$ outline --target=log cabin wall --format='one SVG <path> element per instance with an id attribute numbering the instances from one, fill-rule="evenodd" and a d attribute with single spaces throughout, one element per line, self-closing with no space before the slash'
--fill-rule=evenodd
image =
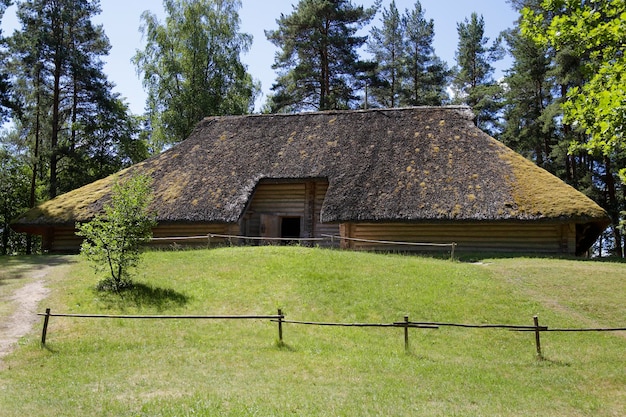
<path id="1" fill-rule="evenodd" d="M 153 236 L 154 240 L 150 243 L 150 248 L 175 248 L 178 246 L 202 248 L 202 247 L 217 246 L 231 243 L 232 242 L 225 238 L 209 238 L 208 234 L 229 235 L 239 235 L 240 231 L 237 225 L 221 224 L 208 224 L 196 223 L 194 224 L 159 224 L 153 230 Z M 189 239 L 180 239 L 184 237 L 189 237 Z M 232 243 L 237 243 L 236 239 Z"/>
<path id="2" fill-rule="evenodd" d="M 250 236 L 261 236 L 259 230 L 261 215 L 278 220 L 281 214 L 290 217 L 302 217 L 302 237 L 318 237 L 332 235 L 360 239 L 426 243 L 457 243 L 457 251 L 516 252 L 574 254 L 576 247 L 576 231 L 575 224 L 536 223 L 440 224 L 372 223 L 321 224 L 319 215 L 328 184 L 317 182 L 314 186 L 303 184 L 263 184 L 260 193 L 255 194 L 251 207 L 263 207 L 269 211 L 272 206 L 271 198 L 276 197 L 275 203 L 281 211 L 263 213 L 248 211 L 249 220 L 248 225 L 257 225 L 256 234 L 246 234 Z M 208 234 L 239 235 L 244 233 L 238 225 L 220 224 L 159 224 L 153 231 L 153 238 L 159 238 L 149 245 L 154 248 L 202 247 L 241 243 L 238 239 L 208 238 Z M 43 234 L 43 249 L 50 253 L 78 253 L 82 240 L 71 227 L 56 227 Z M 381 251 L 441 251 L 446 249 L 431 247 L 415 247 L 364 242 L 342 241 L 340 246 L 347 249 Z M 312 205 L 312 231 L 308 227 L 304 210 L 308 203 Z M 339 240 L 319 242 L 320 246 L 339 246 Z M 207 236 L 207 239 L 161 239 L 166 238 Z M 284 200 L 280 198 L 287 189 L 290 197 Z M 279 234 L 280 223 L 276 222 L 274 233 Z M 307 188 L 312 199 L 306 203 Z"/>
<path id="3" fill-rule="evenodd" d="M 474 252 L 509 252 L 534 253 L 574 254 L 576 249 L 575 228 L 574 224 L 542 223 L 495 223 L 420 224 L 396 223 L 359 223 L 341 224 L 342 237 L 370 240 L 427 243 L 457 243 L 457 251 Z M 434 247 L 416 247 L 353 241 L 344 241 L 342 247 L 358 250 L 387 251 L 441 251 L 446 249 Z"/>
<path id="4" fill-rule="evenodd" d="M 561 224 L 560 227 L 561 234 L 560 249 L 560 253 L 571 254 L 575 254 L 577 249 L 576 223 L 570 223 L 568 224 Z"/>
<path id="5" fill-rule="evenodd" d="M 83 240 L 82 238 L 76 235 L 76 230 L 72 227 L 54 227 L 45 232 L 42 236 L 42 248 L 45 252 L 52 253 L 78 253 Z"/>
<path id="6" fill-rule="evenodd" d="M 150 243 L 149 247 L 163 249 L 170 248 L 174 248 L 178 246 L 191 247 L 202 247 L 223 245 L 231 242 L 227 239 L 223 238 L 208 238 L 208 234 L 233 235 L 237 235 L 240 233 L 237 225 L 221 224 L 171 224 L 167 225 L 159 224 L 153 231 L 153 238 L 158 238 Z M 71 227 L 55 227 L 42 235 L 42 247 L 44 251 L 51 253 L 79 253 L 83 239 L 76 235 L 76 230 Z M 179 239 L 182 237 L 189 237 L 189 239 Z M 198 236 L 203 236 L 203 239 L 197 239 Z M 235 239 L 232 243 L 238 243 Z"/>
<path id="7" fill-rule="evenodd" d="M 262 180 L 258 184 L 245 214 L 240 224 L 241 230 L 246 236 L 257 237 L 286 237 L 286 218 L 293 224 L 299 221 L 299 229 L 296 234 L 301 238 L 317 238 L 324 234 L 338 234 L 339 226 L 335 224 L 320 224 L 320 212 L 328 186 L 328 182 L 324 180 L 313 180 L 298 182 L 292 181 Z"/>

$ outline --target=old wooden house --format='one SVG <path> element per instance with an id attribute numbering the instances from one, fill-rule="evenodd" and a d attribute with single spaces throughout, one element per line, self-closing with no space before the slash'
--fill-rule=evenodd
<path id="1" fill-rule="evenodd" d="M 154 179 L 152 208 L 157 216 L 156 238 L 203 236 L 209 233 L 250 237 L 317 238 L 330 235 L 341 237 L 322 244 L 374 250 L 409 249 L 360 240 L 408 242 L 457 243 L 459 250 L 580 254 L 586 251 L 609 222 L 606 212 L 587 197 L 475 127 L 470 109 L 462 107 L 421 107 L 414 108 L 219 117 L 208 118 L 199 123 L 188 139 L 161 154 L 114 175 L 60 196 L 31 210 L 15 221 L 12 227 L 18 231 L 43 235 L 44 249 L 53 252 L 77 251 L 80 240 L 75 234 L 75 224 L 92 218 L 110 198 L 111 184 L 137 172 L 147 173 Z M 165 240 L 157 243 L 194 244 L 199 240 Z"/>

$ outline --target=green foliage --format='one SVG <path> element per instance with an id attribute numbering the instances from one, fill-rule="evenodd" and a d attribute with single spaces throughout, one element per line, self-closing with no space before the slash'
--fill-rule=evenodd
<path id="1" fill-rule="evenodd" d="M 9 80 L 9 72 L 5 65 L 6 61 L 5 40 L 2 34 L 2 30 L 0 27 L 0 124 L 3 123 L 11 108 L 15 107 L 15 103 L 13 103 L 11 96 L 11 91 Z M 12 0 L 0 0 L 0 23 L 2 22 L 2 18 L 7 7 L 12 4 Z"/>
<path id="2" fill-rule="evenodd" d="M 456 53 L 457 66 L 453 78 L 453 86 L 455 94 L 455 101 L 472 107 L 475 115 L 477 126 L 495 136 L 499 128 L 498 124 L 499 112 L 502 106 L 502 89 L 492 78 L 494 70 L 492 63 L 502 58 L 503 54 L 499 38 L 489 46 L 489 38 L 484 36 L 484 18 L 472 12 L 471 18 L 457 24 L 457 30 L 459 37 L 459 42 Z"/>
<path id="3" fill-rule="evenodd" d="M 580 172 L 591 174 L 590 179 L 585 181 L 590 193 L 609 213 L 613 221 L 611 226 L 615 251 L 623 254 L 623 237 L 618 226 L 624 221 L 625 195 L 623 188 L 626 180 L 626 142 L 624 136 L 624 128 L 626 120 L 626 59 L 624 55 L 624 45 L 626 41 L 626 0 L 604 1 L 545 0 L 539 2 L 530 0 L 523 9 L 520 25 L 523 35 L 554 56 L 554 73 L 559 83 L 561 101 L 556 104 L 562 112 L 559 116 L 563 123 L 562 143 L 566 141 L 569 148 L 567 178 L 572 179 L 571 183 L 580 188 L 583 184 L 579 184 Z M 575 159 L 586 161 L 585 165 L 575 164 Z"/>
<path id="4" fill-rule="evenodd" d="M 131 269 L 137 267 L 140 260 L 140 250 L 142 244 L 148 242 L 152 236 L 152 229 L 156 224 L 155 218 L 148 210 L 151 199 L 150 187 L 152 181 L 148 176 L 135 175 L 123 183 L 116 183 L 113 188 L 110 204 L 104 205 L 104 213 L 96 216 L 92 221 L 77 225 L 78 235 L 85 238 L 81 248 L 81 253 L 87 259 L 92 262 L 96 271 L 107 271 L 110 275 L 100 283 L 100 288 L 117 291 L 131 286 Z"/>
<path id="5" fill-rule="evenodd" d="M 144 51 L 138 51 L 133 59 L 138 71 L 143 74 L 143 83 L 148 92 L 147 107 L 151 133 L 151 143 L 156 153 L 165 145 L 179 142 L 187 138 L 194 126 L 204 117 L 218 115 L 239 115 L 248 113 L 253 109 L 255 99 L 260 89 L 240 59 L 241 54 L 247 52 L 252 42 L 252 36 L 238 32 L 240 23 L 238 11 L 241 6 L 241 0 L 164 0 L 166 23 L 159 22 L 156 16 L 148 11 L 143 12 L 141 30 L 147 41 Z"/>
<path id="6" fill-rule="evenodd" d="M 283 15 L 277 20 L 278 29 L 265 32 L 267 37 L 279 50 L 272 68 L 279 71 L 279 76 L 272 88 L 274 95 L 270 98 L 268 106 L 272 112 L 287 111 L 345 109 L 352 108 L 358 99 L 355 93 L 359 85 L 358 78 L 364 74 L 368 66 L 359 59 L 357 49 L 365 43 L 366 37 L 356 35 L 357 31 L 368 23 L 375 14 L 381 1 L 376 1 L 373 7 L 367 9 L 354 5 L 348 0 L 301 0 L 290 15 Z"/>
<path id="7" fill-rule="evenodd" d="M 29 179 L 24 165 L 21 160 L 7 150 L 0 140 L 0 255 L 19 253 L 24 251 L 24 246 L 23 237 L 19 236 L 10 229 L 9 223 L 28 208 L 28 199 Z"/>
<path id="8" fill-rule="evenodd" d="M 447 100 L 446 85 L 449 73 L 446 66 L 434 53 L 433 45 L 434 29 L 434 20 L 426 20 L 421 4 L 417 1 L 412 11 L 406 10 L 401 17 L 394 0 L 387 9 L 382 10 L 381 27 L 372 27 L 367 43 L 368 49 L 377 65 L 375 72 L 377 77 L 370 82 L 370 89 L 374 104 L 384 107 L 431 105 L 440 105 Z"/>
<path id="9" fill-rule="evenodd" d="M 446 90 L 450 74 L 446 64 L 435 54 L 433 46 L 434 32 L 434 23 L 432 19 L 428 20 L 424 17 L 424 12 L 419 1 L 415 1 L 414 9 L 405 11 L 402 17 L 402 28 L 404 35 L 405 55 L 404 59 L 405 65 L 401 99 L 400 103 L 404 106 L 435 105 L 442 105 L 449 99 Z"/>
<path id="10" fill-rule="evenodd" d="M 367 47 L 377 65 L 375 71 L 377 79 L 369 82 L 372 99 L 374 103 L 383 107 L 393 108 L 398 106 L 402 82 L 402 75 L 404 64 L 404 41 L 402 19 L 394 0 L 392 0 L 388 9 L 382 9 L 381 27 L 372 27 L 367 43 Z"/>
<path id="11" fill-rule="evenodd" d="M 34 177 L 43 179 L 48 186 L 48 197 L 53 197 L 116 171 L 130 162 L 124 144 L 131 142 L 139 143 L 137 124 L 133 122 L 128 109 L 104 74 L 102 57 L 108 54 L 110 45 L 102 26 L 92 23 L 93 17 L 100 13 L 100 2 L 84 0 L 29 0 L 17 3 L 17 15 L 22 27 L 9 40 L 9 58 L 5 64 L 10 69 L 12 90 L 21 107 L 12 116 L 20 125 L 23 144 L 28 150 Z M 104 151 L 107 157 L 100 157 Z"/>
<path id="12" fill-rule="evenodd" d="M 624 54 L 624 45 L 626 41 L 626 0 L 584 2 L 568 0 L 544 0 L 542 3 L 543 13 L 526 7 L 523 11 L 522 31 L 538 43 L 560 50 L 571 48 L 576 55 L 587 58 L 580 63 L 587 79 L 584 85 L 570 89 L 563 107 L 567 122 L 578 125 L 590 136 L 590 140 L 581 145 L 591 153 L 600 153 L 607 156 L 624 150 L 625 144 L 624 127 L 626 123 L 626 58 Z M 545 15 L 554 16 L 546 25 Z"/>
<path id="13" fill-rule="evenodd" d="M 556 116 L 552 114 L 551 107 L 555 100 L 553 93 L 555 79 L 552 73 L 552 57 L 546 50 L 530 40 L 520 35 L 518 30 L 514 29 L 505 32 L 504 36 L 514 61 L 504 81 L 506 87 L 504 95 L 505 102 L 504 113 L 505 126 L 500 139 L 507 145 L 531 159 L 539 166 L 555 174 L 558 169 L 556 165 L 564 166 L 564 155 L 556 156 L 554 150 L 558 145 L 559 135 Z"/>
<path id="14" fill-rule="evenodd" d="M 99 104 L 101 111 L 91 116 L 89 123 L 80 123 L 77 129 L 85 134 L 89 141 L 78 146 L 68 149 L 64 161 L 64 169 L 59 174 L 61 192 L 67 192 L 115 173 L 124 168 L 144 160 L 149 156 L 146 139 L 139 136 L 141 117 L 130 114 L 127 104 L 117 97 L 113 97 Z"/>

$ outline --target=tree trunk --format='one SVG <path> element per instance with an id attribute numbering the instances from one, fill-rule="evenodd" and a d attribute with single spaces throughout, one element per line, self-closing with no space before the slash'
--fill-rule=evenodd
<path id="1" fill-rule="evenodd" d="M 41 90 L 40 92 L 41 84 L 41 66 L 38 64 L 36 75 L 36 106 L 35 129 L 35 139 L 32 170 L 31 181 L 29 193 L 29 208 L 34 208 L 36 203 L 36 181 L 39 168 L 39 149 L 41 125 Z M 26 240 L 26 254 L 32 254 L 32 235 L 27 233 Z"/>
<path id="2" fill-rule="evenodd" d="M 605 183 L 609 200 L 610 213 L 613 223 L 612 229 L 615 242 L 615 251 L 621 258 L 623 254 L 622 245 L 622 237 L 618 227 L 620 216 L 616 193 L 615 179 L 612 170 L 611 161 L 609 157 L 605 156 L 604 160 L 606 172 L 606 176 Z"/>
<path id="3" fill-rule="evenodd" d="M 56 18 L 52 17 L 52 34 L 55 39 L 55 47 L 53 60 L 54 64 L 53 77 L 52 122 L 50 144 L 50 162 L 49 195 L 50 199 L 56 197 L 58 189 L 58 178 L 57 165 L 59 158 L 59 149 L 58 145 L 61 120 L 60 116 L 61 102 L 61 80 L 63 73 L 65 34 L 64 22 L 61 16 L 62 11 L 61 6 L 57 4 L 58 8 Z"/>
<path id="4" fill-rule="evenodd" d="M 328 38 L 330 30 L 330 20 L 326 18 L 324 25 L 322 37 L 323 38 L 321 48 L 321 63 L 320 61 L 321 69 L 320 102 L 320 110 L 329 110 L 331 106 L 329 101 L 330 97 L 330 79 L 329 46 L 329 42 Z"/>

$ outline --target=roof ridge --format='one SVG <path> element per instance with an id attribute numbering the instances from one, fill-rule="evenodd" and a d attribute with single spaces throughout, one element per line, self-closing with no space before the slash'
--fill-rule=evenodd
<path id="1" fill-rule="evenodd" d="M 344 110 L 309 111 L 294 113 L 256 113 L 241 115 L 206 116 L 203 120 L 213 120 L 248 117 L 256 118 L 271 117 L 300 117 L 307 116 L 330 115 L 328 116 L 336 115 L 362 113 L 395 113 L 407 111 L 452 111 L 467 119 L 472 120 L 474 117 L 471 107 L 464 105 L 446 105 L 442 106 L 411 106 L 405 107 L 383 108 L 356 109 Z"/>

